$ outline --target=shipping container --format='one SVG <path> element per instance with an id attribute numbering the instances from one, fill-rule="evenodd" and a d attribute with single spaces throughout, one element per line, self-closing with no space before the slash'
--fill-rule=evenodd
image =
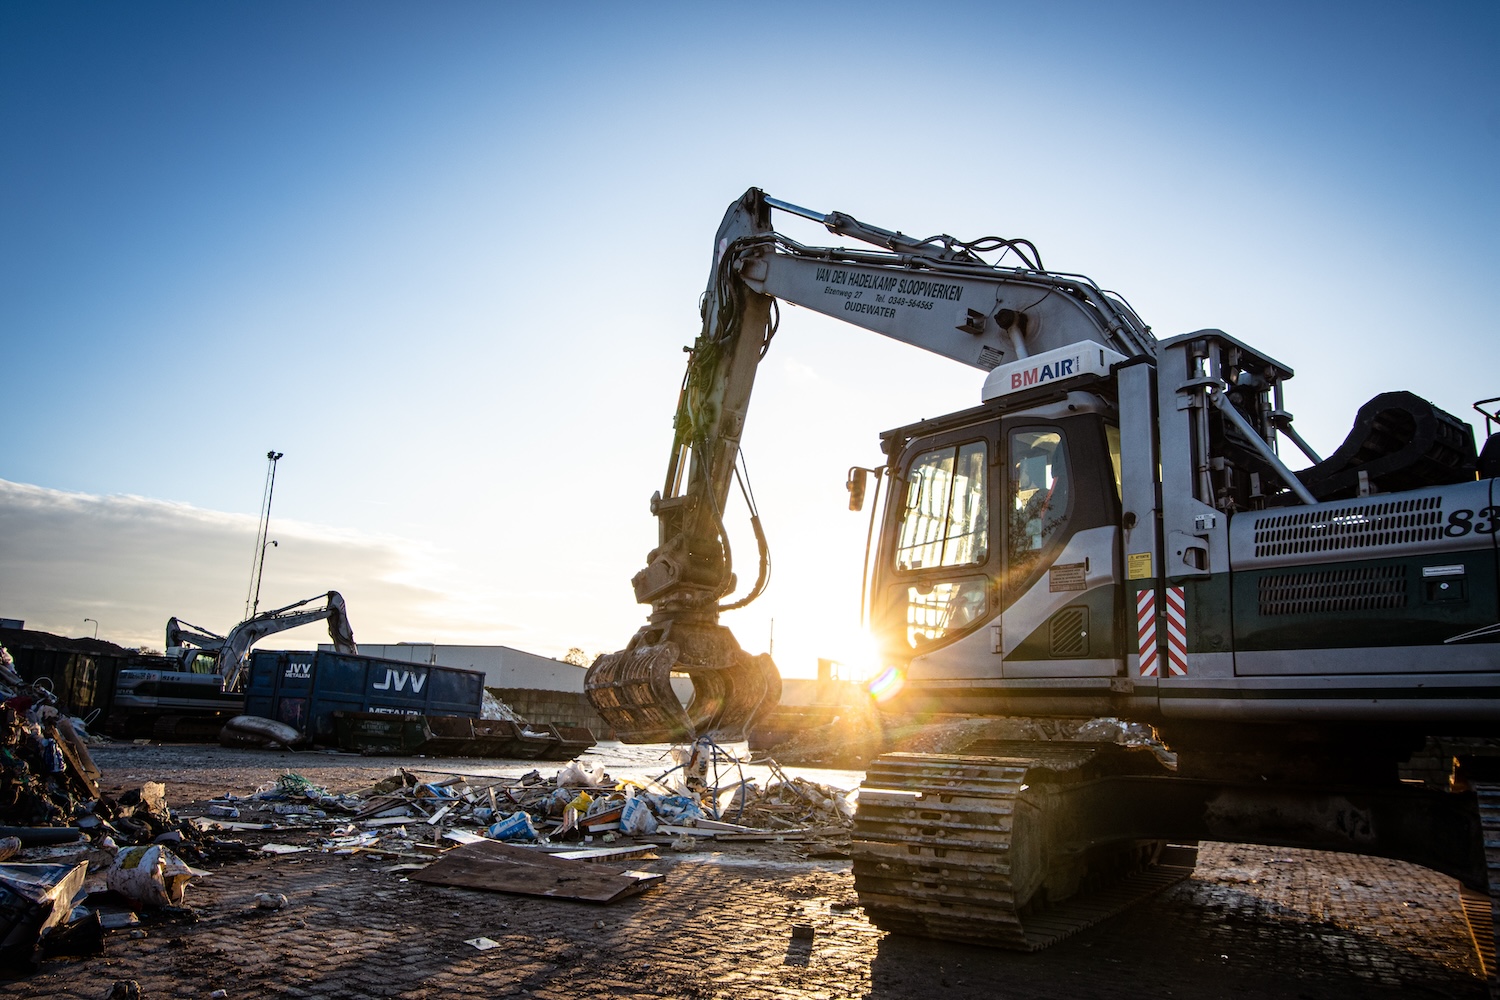
<path id="1" fill-rule="evenodd" d="M 423 715 L 479 717 L 482 708 L 484 672 L 326 651 L 283 651 L 261 650 L 252 654 L 245 713 L 286 723 L 319 744 L 336 744 L 335 711 Z"/>

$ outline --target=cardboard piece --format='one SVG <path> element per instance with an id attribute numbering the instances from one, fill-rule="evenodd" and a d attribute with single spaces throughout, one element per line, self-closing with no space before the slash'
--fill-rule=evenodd
<path id="1" fill-rule="evenodd" d="M 662 881 L 661 874 L 625 870 L 606 865 L 556 857 L 537 850 L 486 840 L 459 847 L 447 852 L 443 857 L 412 876 L 414 880 L 436 884 L 516 894 L 601 903 L 611 903 L 635 894 Z"/>

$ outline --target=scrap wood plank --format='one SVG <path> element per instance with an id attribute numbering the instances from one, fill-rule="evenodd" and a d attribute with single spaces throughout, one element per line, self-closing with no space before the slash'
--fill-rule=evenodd
<path id="1" fill-rule="evenodd" d="M 386 810 L 401 807 L 405 807 L 409 804 L 406 798 L 394 795 L 381 795 L 368 801 L 354 816 L 354 820 L 361 820 L 375 817 L 380 813 Z"/>
<path id="2" fill-rule="evenodd" d="M 658 860 L 659 856 L 656 852 L 658 845 L 648 843 L 614 848 L 598 848 L 548 852 L 553 857 L 579 861 L 592 862 L 603 860 L 622 860 L 635 859 Z"/>
<path id="3" fill-rule="evenodd" d="M 275 830 L 279 827 L 274 823 L 256 823 L 236 821 L 209 817 L 194 817 L 191 822 L 197 829 L 205 831 L 217 829 L 231 831 Z"/>
<path id="4" fill-rule="evenodd" d="M 90 774 L 66 738 L 54 740 L 54 744 L 64 759 L 66 775 L 87 798 L 91 799 L 99 797 L 99 789 L 96 781 Z"/>
<path id="5" fill-rule="evenodd" d="M 691 824 L 702 830 L 718 832 L 758 832 L 754 827 L 701 817 L 695 817 Z"/>
<path id="6" fill-rule="evenodd" d="M 450 829 L 443 832 L 443 838 L 454 841 L 460 845 L 482 841 L 487 838 L 469 832 L 455 829 Z"/>
<path id="7" fill-rule="evenodd" d="M 456 848 L 411 877 L 423 882 L 525 895 L 608 903 L 630 896 L 658 883 L 664 878 L 661 874 L 632 871 L 599 864 L 560 858 L 531 849 L 485 840 Z"/>
<path id="8" fill-rule="evenodd" d="M 805 828 L 745 833 L 719 833 L 713 838 L 718 841 L 733 842 L 796 840 L 812 835 L 815 831 Z"/>

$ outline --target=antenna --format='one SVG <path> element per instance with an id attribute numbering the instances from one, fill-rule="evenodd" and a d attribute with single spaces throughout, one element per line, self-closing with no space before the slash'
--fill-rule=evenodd
<path id="1" fill-rule="evenodd" d="M 272 450 L 267 452 L 268 468 L 252 562 L 252 575 L 246 601 L 244 619 L 249 620 L 258 608 L 258 600 L 266 547 L 275 543 L 268 540 L 268 527 L 277 463 L 285 454 Z"/>

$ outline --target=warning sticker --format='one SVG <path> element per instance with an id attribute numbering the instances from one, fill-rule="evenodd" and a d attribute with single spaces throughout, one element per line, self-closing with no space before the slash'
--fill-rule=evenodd
<path id="1" fill-rule="evenodd" d="M 1152 578 L 1152 556 L 1150 552 L 1132 553 L 1127 555 L 1127 579 L 1131 580 L 1146 579 Z"/>
<path id="2" fill-rule="evenodd" d="M 1087 589 L 1085 563 L 1074 563 L 1072 564 L 1058 564 L 1050 568 L 1048 576 L 1050 592 L 1081 591 Z"/>

